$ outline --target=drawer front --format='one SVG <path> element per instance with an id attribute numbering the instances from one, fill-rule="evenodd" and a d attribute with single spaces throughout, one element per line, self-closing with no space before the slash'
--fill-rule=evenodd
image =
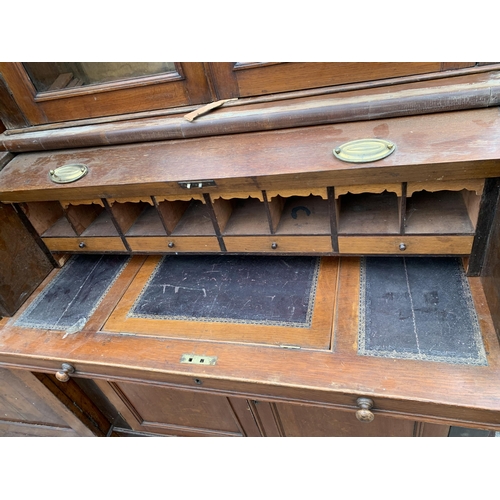
<path id="1" fill-rule="evenodd" d="M 412 254 L 447 255 L 465 255 L 470 254 L 474 237 L 472 235 L 460 236 L 413 236 L 404 235 L 400 236 L 370 236 L 366 237 L 356 236 L 338 236 L 339 253 L 350 254 L 397 254 L 401 255 Z"/>
<path id="2" fill-rule="evenodd" d="M 158 237 L 128 237 L 127 241 L 130 247 L 133 252 L 220 252 L 221 250 L 217 238 L 212 236 L 202 237 L 165 236 L 164 236 Z"/>
<path id="3" fill-rule="evenodd" d="M 270 253 L 274 252 L 299 253 L 333 253 L 332 244 L 330 236 L 274 236 L 238 237 L 224 237 L 224 241 L 228 252 L 263 252 Z"/>
<path id="4" fill-rule="evenodd" d="M 49 250 L 62 252 L 66 251 L 75 252 L 106 252 L 110 251 L 123 252 L 127 251 L 120 237 L 85 237 L 83 238 L 42 238 Z"/>

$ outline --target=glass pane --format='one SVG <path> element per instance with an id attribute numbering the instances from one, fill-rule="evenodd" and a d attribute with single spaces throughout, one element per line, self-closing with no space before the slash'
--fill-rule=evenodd
<path id="1" fill-rule="evenodd" d="M 174 62 L 156 62 L 152 63 L 144 62 L 135 63 L 125 62 L 80 62 L 76 63 L 68 62 L 37 62 L 23 64 L 35 87 L 39 92 L 72 88 L 82 86 L 148 76 L 176 71 Z"/>

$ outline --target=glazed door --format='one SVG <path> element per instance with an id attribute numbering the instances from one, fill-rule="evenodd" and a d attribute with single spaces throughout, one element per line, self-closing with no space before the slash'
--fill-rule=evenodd
<path id="1" fill-rule="evenodd" d="M 0 76 L 6 81 L 0 87 L 0 103 L 7 109 L 9 121 L 4 124 L 9 128 L 22 128 L 27 126 L 150 111 L 184 106 L 209 102 L 213 100 L 205 74 L 203 63 L 175 63 L 0 63 Z"/>
<path id="2" fill-rule="evenodd" d="M 458 69 L 474 66 L 476 63 L 443 63 L 437 62 L 425 63 L 402 63 L 376 62 L 370 63 L 348 62 L 310 62 L 306 63 L 296 62 L 239 62 L 237 63 L 210 63 L 210 74 L 215 83 L 219 98 L 246 97 L 340 85 L 365 82 Z"/>

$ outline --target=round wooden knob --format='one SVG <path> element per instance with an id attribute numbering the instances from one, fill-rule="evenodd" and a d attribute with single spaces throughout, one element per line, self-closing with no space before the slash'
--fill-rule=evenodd
<path id="1" fill-rule="evenodd" d="M 373 406 L 373 401 L 368 398 L 357 398 L 357 405 L 359 409 L 356 412 L 356 417 L 360 422 L 369 423 L 374 420 L 374 414 L 370 411 Z"/>
<path id="2" fill-rule="evenodd" d="M 63 363 L 61 368 L 63 368 L 61 370 L 57 371 L 55 375 L 58 380 L 62 382 L 67 382 L 70 378 L 70 374 L 74 373 L 75 371 L 74 367 L 72 365 L 65 363 Z"/>

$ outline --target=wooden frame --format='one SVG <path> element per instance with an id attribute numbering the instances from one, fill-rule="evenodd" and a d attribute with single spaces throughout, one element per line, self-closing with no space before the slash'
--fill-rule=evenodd
<path id="1" fill-rule="evenodd" d="M 176 63 L 177 74 L 169 73 L 162 75 L 108 83 L 54 92 L 37 92 L 21 63 L 0 63 L 0 72 L 9 86 L 10 91 L 22 113 L 31 125 L 68 121 L 138 112 L 210 102 L 213 97 L 206 79 L 202 63 Z M 25 122 L 14 117 L 14 124 L 19 127 L 25 126 Z M 154 91 L 150 90 L 153 85 Z"/>

